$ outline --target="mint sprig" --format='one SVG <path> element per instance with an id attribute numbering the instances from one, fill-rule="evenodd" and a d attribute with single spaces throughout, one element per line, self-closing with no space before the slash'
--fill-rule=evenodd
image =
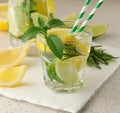
<path id="1" fill-rule="evenodd" d="M 62 42 L 59 37 L 58 37 L 55 35 L 50 35 L 50 37 L 49 35 L 47 39 L 46 37 L 46 41 L 48 45 L 52 52 L 54 52 L 54 53 L 56 56 L 57 57 L 61 59 L 63 54 L 62 55 L 63 51 L 63 47 L 64 49 Z"/>
<path id="2" fill-rule="evenodd" d="M 44 39 L 45 37 L 48 46 L 54 54 L 54 55 L 60 59 L 62 58 L 63 52 L 64 47 L 60 38 L 55 35 L 49 35 L 48 37 L 47 31 L 52 28 L 57 27 L 64 26 L 64 24 L 61 20 L 57 19 L 53 19 L 55 18 L 51 19 L 48 23 L 44 23 L 46 22 L 41 18 L 38 18 L 38 22 L 39 26 L 35 27 L 37 26 L 34 26 L 29 29 L 24 33 L 22 37 L 22 41 L 24 41 L 24 42 L 33 38 L 36 38 L 37 33 L 38 34 L 42 34 L 43 36 Z"/>

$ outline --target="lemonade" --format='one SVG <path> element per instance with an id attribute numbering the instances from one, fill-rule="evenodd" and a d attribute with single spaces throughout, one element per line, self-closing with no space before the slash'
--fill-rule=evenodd
<path id="1" fill-rule="evenodd" d="M 84 73 L 86 64 L 87 58 L 89 54 L 92 38 L 91 31 L 89 27 L 87 27 L 80 33 L 72 34 L 68 34 L 69 29 L 67 28 L 59 28 L 51 29 L 51 31 L 47 31 L 50 33 L 48 34 L 54 34 L 58 35 L 59 39 L 60 37 L 64 46 L 63 55 L 61 59 L 57 58 L 51 51 L 47 49 L 48 47 L 49 46 L 44 45 L 44 51 L 42 48 L 43 53 L 42 55 L 43 63 L 45 64 L 43 64 L 45 84 L 57 92 L 69 92 L 80 88 L 83 84 Z"/>

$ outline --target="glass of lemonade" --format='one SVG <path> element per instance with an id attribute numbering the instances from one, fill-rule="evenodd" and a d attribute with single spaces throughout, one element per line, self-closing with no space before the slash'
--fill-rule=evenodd
<path id="1" fill-rule="evenodd" d="M 42 52 L 41 56 L 43 63 L 43 71 L 45 84 L 56 92 L 69 92 L 74 91 L 78 89 L 83 86 L 83 81 L 85 73 L 85 68 L 87 60 L 90 50 L 92 39 L 92 31 L 90 27 L 86 26 L 84 30 L 82 32 L 78 32 L 73 34 L 69 33 L 70 28 L 54 28 L 49 31 L 48 34 L 54 34 L 61 38 L 62 42 L 64 46 L 63 55 L 61 59 L 57 58 L 51 51 L 47 46 L 45 42 L 44 44 L 44 50 L 42 47 Z M 41 40 L 39 41 L 43 42 L 45 41 Z"/>
<path id="2" fill-rule="evenodd" d="M 22 35 L 31 27 L 35 24 L 35 25 L 39 22 L 37 22 L 38 17 L 42 17 L 43 18 L 47 21 L 47 17 L 49 12 L 47 10 L 47 0 L 9 0 L 8 15 L 9 32 L 9 35 L 11 44 L 13 47 L 18 46 L 24 44 L 21 40 Z M 30 56 L 31 55 L 37 54 L 37 51 L 38 53 L 35 40 L 32 40 L 27 42 L 28 43 L 30 43 L 31 48 L 29 52 Z"/>

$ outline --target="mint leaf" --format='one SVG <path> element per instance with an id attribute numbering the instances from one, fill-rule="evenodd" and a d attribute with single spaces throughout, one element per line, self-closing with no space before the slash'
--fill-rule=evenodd
<path id="1" fill-rule="evenodd" d="M 43 27 L 45 24 L 44 20 L 43 19 L 39 17 L 38 20 L 39 27 Z"/>
<path id="2" fill-rule="evenodd" d="M 64 47 L 61 40 L 60 41 L 60 37 L 59 39 L 56 35 L 50 35 L 50 36 L 46 38 L 46 41 L 48 45 L 51 50 L 55 55 L 57 57 L 61 59 L 62 58 L 63 50 Z"/>
<path id="3" fill-rule="evenodd" d="M 45 26 L 46 29 L 50 29 L 56 27 L 65 26 L 65 24 L 63 23 L 64 22 L 58 19 L 51 19 Z"/>
<path id="4" fill-rule="evenodd" d="M 45 34 L 44 30 L 38 27 L 33 27 L 29 29 L 23 34 L 22 39 L 23 42 L 29 40 L 33 38 L 36 38 L 36 35 L 39 33 L 43 34 L 44 36 Z"/>

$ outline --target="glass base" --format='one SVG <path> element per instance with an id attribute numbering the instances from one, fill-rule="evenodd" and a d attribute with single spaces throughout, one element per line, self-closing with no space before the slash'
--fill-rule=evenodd
<path id="1" fill-rule="evenodd" d="M 65 93 L 75 92 L 79 90 L 79 89 L 83 87 L 84 83 L 82 79 L 79 83 L 73 84 L 59 84 L 55 82 L 50 81 L 46 81 L 45 79 L 45 85 L 54 91 L 60 93 L 61 92 L 62 93 L 67 92 Z"/>

